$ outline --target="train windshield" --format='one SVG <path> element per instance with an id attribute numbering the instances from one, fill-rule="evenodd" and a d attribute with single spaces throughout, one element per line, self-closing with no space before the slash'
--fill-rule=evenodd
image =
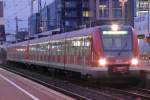
<path id="1" fill-rule="evenodd" d="M 129 30 L 125 29 L 121 29 L 116 31 L 108 30 L 102 30 L 102 40 L 104 51 L 109 52 L 115 52 L 119 51 L 117 52 L 124 51 L 132 51 L 132 31 L 128 29 Z"/>

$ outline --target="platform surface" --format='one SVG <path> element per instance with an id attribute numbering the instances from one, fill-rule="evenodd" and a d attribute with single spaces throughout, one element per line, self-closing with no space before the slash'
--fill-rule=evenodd
<path id="1" fill-rule="evenodd" d="M 142 65 L 140 68 L 141 70 L 150 71 L 150 65 Z"/>
<path id="2" fill-rule="evenodd" d="M 7 71 L 1 68 L 0 69 L 0 100 L 72 100 L 74 99 L 70 97 L 58 92 L 43 86 L 39 84 L 25 78 L 23 78 L 23 77 Z"/>

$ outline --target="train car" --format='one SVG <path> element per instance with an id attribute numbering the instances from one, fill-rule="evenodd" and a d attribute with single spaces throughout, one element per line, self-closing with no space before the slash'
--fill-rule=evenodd
<path id="1" fill-rule="evenodd" d="M 98 26 L 89 28 L 81 29 L 76 31 L 68 32 L 64 33 L 36 39 L 10 45 L 7 47 L 8 57 L 8 61 L 13 61 L 26 63 L 45 66 L 49 68 L 53 68 L 65 71 L 76 72 L 82 74 L 80 75 L 88 76 L 96 78 L 102 78 L 106 77 L 108 78 L 113 76 L 118 77 L 136 77 L 138 76 L 140 71 L 139 64 L 138 43 L 137 39 L 137 35 L 134 30 L 131 26 L 123 25 L 106 25 L 102 26 Z"/>

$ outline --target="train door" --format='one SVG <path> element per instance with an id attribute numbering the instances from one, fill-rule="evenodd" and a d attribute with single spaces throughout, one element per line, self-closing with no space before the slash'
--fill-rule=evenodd
<path id="1" fill-rule="evenodd" d="M 83 38 L 79 37 L 78 38 L 72 39 L 72 38 L 67 40 L 67 44 L 66 42 L 67 48 L 66 50 L 67 54 L 67 63 L 70 64 L 79 65 L 83 65 L 83 60 L 82 62 L 83 58 L 83 53 L 82 49 L 83 47 L 82 46 L 83 42 Z"/>
<path id="2" fill-rule="evenodd" d="M 85 66 L 90 66 L 91 64 L 91 36 L 86 36 L 84 39 L 84 47 L 83 51 L 84 55 L 84 62 Z"/>

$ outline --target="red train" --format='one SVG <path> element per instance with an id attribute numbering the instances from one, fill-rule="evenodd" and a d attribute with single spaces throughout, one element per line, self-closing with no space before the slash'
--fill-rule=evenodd
<path id="1" fill-rule="evenodd" d="M 32 64 L 46 66 L 51 68 L 58 69 L 65 71 L 76 72 L 81 74 L 82 75 L 90 76 L 95 78 L 116 76 L 125 76 L 134 77 L 138 76 L 140 71 L 139 68 L 139 63 L 138 44 L 137 35 L 134 30 L 131 26 L 123 25 L 105 25 L 103 26 L 96 26 L 98 27 L 87 28 L 75 31 L 63 33 L 62 34 L 52 35 L 47 37 L 39 38 L 22 42 L 14 44 L 9 45 L 7 48 L 7 60 Z"/>

